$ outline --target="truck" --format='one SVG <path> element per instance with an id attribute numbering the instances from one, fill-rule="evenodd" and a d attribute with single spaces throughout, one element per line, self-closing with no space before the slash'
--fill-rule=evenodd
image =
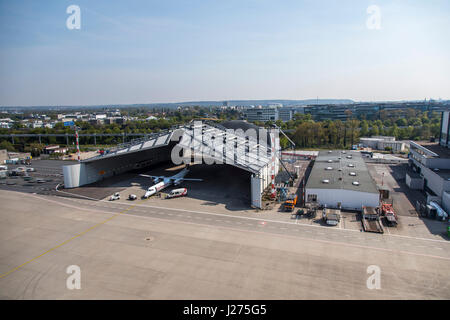
<path id="1" fill-rule="evenodd" d="M 364 206 L 362 212 L 362 218 L 361 220 L 363 228 L 365 232 L 384 233 L 383 227 L 381 222 L 380 219 L 379 212 L 379 208 L 377 207 L 368 207 Z"/>
<path id="2" fill-rule="evenodd" d="M 340 210 L 338 209 L 334 209 L 324 208 L 323 211 L 322 217 L 324 221 L 327 225 L 334 226 L 338 225 L 340 221 Z"/>
<path id="3" fill-rule="evenodd" d="M 397 217 L 393 207 L 393 204 L 386 201 L 387 202 L 382 202 L 381 207 L 381 214 L 387 221 L 390 225 L 397 225 Z"/>
<path id="4" fill-rule="evenodd" d="M 284 203 L 284 210 L 288 212 L 292 212 L 293 211 L 295 206 L 297 202 L 298 196 L 295 194 L 289 194 L 287 197 L 285 202 Z"/>

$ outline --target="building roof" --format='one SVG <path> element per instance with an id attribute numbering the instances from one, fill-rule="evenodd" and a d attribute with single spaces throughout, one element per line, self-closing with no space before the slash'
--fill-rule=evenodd
<path id="1" fill-rule="evenodd" d="M 331 150 L 329 151 L 320 151 L 307 182 L 306 188 L 315 189 L 341 189 L 372 193 L 379 193 L 376 185 L 367 168 L 366 164 L 358 151 L 340 150 Z"/>
<path id="2" fill-rule="evenodd" d="M 425 148 L 435 154 L 440 158 L 450 158 L 450 148 L 447 148 L 442 146 L 435 142 L 421 142 L 419 143 L 413 142 L 414 145 L 418 145 L 424 148 Z"/>

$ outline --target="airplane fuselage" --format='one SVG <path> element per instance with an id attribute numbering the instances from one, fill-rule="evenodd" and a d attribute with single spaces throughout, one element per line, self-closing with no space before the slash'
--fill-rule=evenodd
<path id="1" fill-rule="evenodd" d="M 189 171 L 187 168 L 186 168 L 181 171 L 173 176 L 164 178 L 163 181 L 157 183 L 150 187 L 149 187 L 144 196 L 144 198 L 147 198 L 174 184 L 176 185 L 180 182 L 177 182 L 178 179 L 181 179 L 185 177 Z"/>

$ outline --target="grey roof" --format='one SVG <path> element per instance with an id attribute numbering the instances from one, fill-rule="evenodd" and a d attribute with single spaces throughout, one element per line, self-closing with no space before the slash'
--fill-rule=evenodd
<path id="1" fill-rule="evenodd" d="M 314 165 L 306 185 L 306 189 L 310 188 L 319 189 L 342 189 L 349 190 L 372 193 L 379 193 L 375 183 L 368 170 L 366 164 L 358 151 L 340 150 L 333 150 L 331 151 L 320 151 L 318 156 L 315 161 Z M 358 185 L 353 185 L 354 181 L 358 183 Z M 328 183 L 324 183 L 323 180 L 328 180 Z M 355 173 L 355 176 L 350 175 L 350 173 Z M 347 158 L 351 155 L 351 159 Z M 326 169 L 331 168 L 331 170 Z"/>
<path id="2" fill-rule="evenodd" d="M 198 126 L 195 124 L 187 125 L 153 134 L 148 137 L 137 139 L 109 150 L 105 154 L 82 160 L 82 162 L 90 162 L 122 155 L 160 147 L 168 146 L 175 131 L 180 130 L 182 138 L 178 145 L 194 152 L 215 160 L 219 163 L 230 164 L 236 166 L 253 173 L 259 173 L 259 171 L 270 163 L 270 149 L 264 144 L 260 145 L 257 140 L 247 139 L 239 134 L 228 130 L 224 127 L 219 125 L 204 124 L 202 123 Z M 199 134 L 204 134 L 197 137 L 196 128 Z M 234 149 L 235 143 L 239 148 Z"/>

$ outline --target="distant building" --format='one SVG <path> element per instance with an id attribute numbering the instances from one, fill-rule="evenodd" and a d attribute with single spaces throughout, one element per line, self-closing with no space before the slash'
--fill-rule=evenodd
<path id="1" fill-rule="evenodd" d="M 292 120 L 294 116 L 295 110 L 294 108 L 288 107 L 284 107 L 279 109 L 278 108 L 279 119 L 285 122 Z"/>
<path id="2" fill-rule="evenodd" d="M 305 107 L 305 113 L 311 114 L 312 118 L 317 121 L 330 120 L 340 120 L 345 121 L 350 118 L 366 119 L 371 120 L 379 119 L 380 113 L 384 111 L 388 114 L 394 112 L 398 115 L 406 115 L 408 109 L 412 109 L 420 111 L 444 111 L 449 108 L 449 102 L 422 101 L 424 102 L 399 102 L 365 103 L 337 104 L 325 104 L 309 105 Z"/>
<path id="3" fill-rule="evenodd" d="M 0 119 L 0 128 L 8 129 L 12 128 L 12 127 L 14 123 L 14 121 L 12 119 L 8 118 L 2 118 L 4 119 Z"/>
<path id="4" fill-rule="evenodd" d="M 61 147 L 58 145 L 50 145 L 45 147 L 44 148 L 44 154 L 62 153 L 66 153 L 69 149 L 68 147 Z"/>
<path id="5" fill-rule="evenodd" d="M 406 143 L 402 141 L 396 141 L 395 137 L 383 136 L 374 136 L 369 138 L 365 137 L 360 138 L 360 142 L 364 148 L 371 148 L 377 150 L 385 150 L 389 149 L 396 153 L 402 152 L 406 150 Z"/>
<path id="6" fill-rule="evenodd" d="M 260 121 L 264 122 L 269 121 L 275 121 L 279 119 L 278 110 L 276 107 L 258 107 L 254 108 L 249 108 L 244 111 L 244 117 L 249 121 Z"/>
<path id="7" fill-rule="evenodd" d="M 102 119 L 106 119 L 107 117 L 107 115 L 105 114 L 96 114 L 95 117 L 96 120 Z"/>

